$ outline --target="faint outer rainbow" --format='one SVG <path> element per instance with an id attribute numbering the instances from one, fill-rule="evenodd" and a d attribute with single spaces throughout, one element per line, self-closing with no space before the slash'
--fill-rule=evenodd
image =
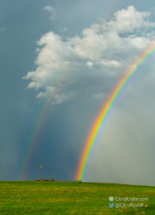
<path id="1" fill-rule="evenodd" d="M 75 177 L 76 180 L 81 180 L 83 179 L 91 152 L 96 140 L 100 130 L 101 130 L 103 124 L 109 112 L 115 101 L 118 97 L 121 92 L 125 87 L 128 82 L 132 77 L 138 70 L 140 67 L 149 57 L 155 50 L 155 42 L 154 42 L 149 45 L 149 46 L 128 69 L 123 76 L 116 85 L 115 87 L 108 98 L 107 99 L 96 118 L 86 140 L 79 162 Z"/>
<path id="2" fill-rule="evenodd" d="M 59 83 L 63 80 L 63 76 L 61 72 L 55 79 L 51 85 L 55 87 L 55 89 L 53 90 L 49 90 L 46 97 L 40 106 L 35 118 L 35 119 L 30 129 L 30 132 L 25 142 L 26 142 L 26 145 L 24 150 L 24 154 L 22 157 L 22 159 L 20 165 L 20 169 L 19 173 L 17 177 L 17 180 L 25 180 L 27 176 L 28 169 L 31 161 L 31 158 L 37 143 L 37 141 L 39 138 L 42 127 L 44 122 L 51 107 L 51 103 L 49 102 L 51 99 L 56 93 L 57 92 Z"/>

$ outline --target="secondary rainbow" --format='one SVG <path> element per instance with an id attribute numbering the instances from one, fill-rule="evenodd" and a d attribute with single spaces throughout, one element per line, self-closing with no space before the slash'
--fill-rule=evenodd
<path id="1" fill-rule="evenodd" d="M 123 76 L 116 85 L 110 95 L 107 99 L 96 118 L 86 140 L 80 159 L 76 173 L 75 178 L 77 180 L 82 180 L 84 176 L 88 163 L 92 149 L 96 141 L 97 137 L 108 114 L 115 101 L 118 97 L 121 92 L 125 87 L 126 85 L 133 76 L 139 69 L 142 64 L 148 59 L 155 50 L 155 42 L 153 42 L 147 48 L 138 58 L 129 68 L 124 74 Z"/>

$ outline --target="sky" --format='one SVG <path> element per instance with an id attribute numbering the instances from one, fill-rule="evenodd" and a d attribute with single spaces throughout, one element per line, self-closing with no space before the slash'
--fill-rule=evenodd
<path id="1" fill-rule="evenodd" d="M 53 179 L 57 181 L 73 181 L 78 166 L 85 142 L 96 117 L 115 86 L 122 76 L 138 57 L 149 45 L 155 38 L 155 9 L 153 0 L 142 1 L 136 0 L 104 0 L 73 0 L 43 0 L 29 0 L 25 1 L 15 0 L 0 0 L 0 96 L 1 100 L 0 111 L 0 180 L 36 180 L 39 176 L 38 165 L 42 165 L 41 174 L 42 179 Z M 155 88 L 155 73 L 154 68 L 155 54 L 153 53 L 127 85 L 115 103 L 99 134 L 87 166 L 83 181 L 88 182 L 100 182 L 145 185 L 155 186 L 154 178 L 155 174 L 154 168 L 155 158 L 155 134 L 154 130 L 155 124 L 155 116 L 154 112 L 155 106 L 154 94 Z"/>

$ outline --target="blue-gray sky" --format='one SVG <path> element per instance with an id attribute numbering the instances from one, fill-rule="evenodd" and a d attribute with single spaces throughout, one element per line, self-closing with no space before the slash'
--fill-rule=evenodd
<path id="1" fill-rule="evenodd" d="M 115 85 L 126 70 L 154 39 L 155 31 L 155 13 L 153 0 L 144 1 L 134 0 L 123 1 L 119 0 L 114 1 L 88 0 L 52 0 L 29 0 L 25 1 L 13 0 L 0 1 L 0 93 L 1 98 L 0 113 L 0 160 L 1 164 L 0 171 L 0 180 L 18 180 L 24 169 L 22 162 L 26 152 L 29 137 L 38 113 L 50 92 L 49 104 L 50 108 L 38 133 L 34 148 L 29 159 L 29 164 L 23 180 L 34 180 L 38 178 L 38 165 L 43 165 L 42 172 L 42 178 L 49 179 L 73 181 L 84 143 L 95 118 Z M 155 55 L 153 54 L 141 68 L 121 94 L 99 135 L 89 162 L 84 179 L 86 181 L 155 185 L 154 180 L 155 174 L 153 170 L 155 161 L 154 152 L 155 146 L 154 142 L 155 136 L 154 131 L 155 119 L 154 110 L 155 106 L 154 97 L 154 87 L 155 76 L 154 67 Z"/>

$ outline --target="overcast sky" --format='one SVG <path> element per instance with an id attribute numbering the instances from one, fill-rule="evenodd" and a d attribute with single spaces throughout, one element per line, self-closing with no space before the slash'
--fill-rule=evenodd
<path id="1" fill-rule="evenodd" d="M 1 100 L 0 111 L 0 180 L 33 180 L 38 179 L 38 165 L 43 165 L 42 172 L 42 178 L 69 181 L 73 181 L 84 144 L 95 119 L 111 91 L 124 73 L 155 38 L 155 9 L 153 0 L 142 1 L 136 0 L 110 0 L 91 0 L 52 0 L 28 0 L 24 1 L 16 0 L 0 0 L 0 96 Z M 99 135 L 89 161 L 83 181 L 149 185 L 155 185 L 154 179 L 155 175 L 154 167 L 155 159 L 155 134 L 154 130 L 155 124 L 155 95 L 155 72 L 154 68 L 155 54 L 152 54 L 132 79 L 123 91 L 112 109 Z"/>

